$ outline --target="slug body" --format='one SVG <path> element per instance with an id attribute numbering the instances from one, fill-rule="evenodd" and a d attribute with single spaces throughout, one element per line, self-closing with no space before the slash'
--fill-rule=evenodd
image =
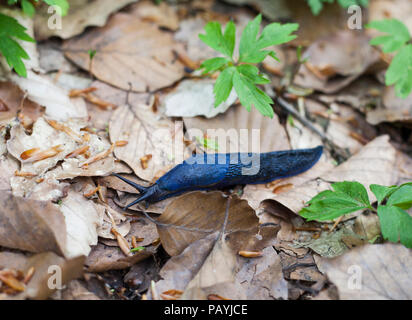
<path id="1" fill-rule="evenodd" d="M 258 184 L 267 183 L 277 179 L 293 176 L 301 173 L 309 169 L 319 160 L 323 150 L 322 146 L 310 149 L 302 149 L 283 151 L 279 151 L 264 153 L 254 153 L 202 154 L 193 156 L 183 162 L 172 169 L 156 181 L 156 183 L 149 187 L 144 187 L 133 182 L 119 175 L 115 174 L 114 175 L 137 189 L 141 194 L 139 198 L 126 206 L 126 209 L 142 201 L 146 201 L 146 203 L 152 203 L 190 191 L 219 189 L 242 184 Z"/>

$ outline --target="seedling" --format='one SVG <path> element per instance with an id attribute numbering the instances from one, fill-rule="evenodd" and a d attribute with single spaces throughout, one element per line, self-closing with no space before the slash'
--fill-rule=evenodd
<path id="1" fill-rule="evenodd" d="M 372 21 L 365 27 L 376 29 L 387 34 L 387 35 L 378 36 L 370 41 L 370 45 L 381 45 L 383 53 L 397 52 L 390 64 L 385 76 L 385 84 L 388 86 L 395 85 L 395 91 L 397 96 L 401 98 L 405 98 L 412 92 L 412 50 L 411 37 L 408 28 L 400 21 L 396 19 L 385 19 L 380 21 Z"/>
<path id="2" fill-rule="evenodd" d="M 392 186 L 388 187 L 374 184 L 370 185 L 370 189 L 377 198 L 377 209 L 374 208 L 370 202 L 366 188 L 358 182 L 353 182 L 345 181 L 332 184 L 333 190 L 326 190 L 320 193 L 307 202 L 307 206 L 300 211 L 300 215 L 309 221 L 314 220 L 322 221 L 335 219 L 346 214 L 361 210 L 369 210 L 378 214 L 383 238 L 395 243 L 399 241 L 408 248 L 412 248 L 412 217 L 405 211 L 412 207 L 412 182 L 403 184 L 399 186 Z"/>
<path id="3" fill-rule="evenodd" d="M 260 13 L 256 18 L 247 24 L 241 36 L 239 50 L 239 58 L 236 62 L 233 57 L 235 45 L 235 36 L 236 28 L 235 24 L 231 21 L 227 24 L 223 33 L 221 24 L 218 22 L 209 22 L 205 27 L 206 34 L 200 34 L 199 38 L 206 44 L 223 55 L 223 57 L 218 57 L 206 60 L 201 65 L 204 74 L 211 74 L 219 71 L 220 74 L 216 81 L 214 88 L 215 100 L 215 107 L 219 106 L 222 102 L 226 101 L 234 87 L 240 101 L 243 106 L 250 112 L 252 105 L 260 112 L 264 115 L 272 118 L 274 114 L 272 107 L 273 101 L 266 93 L 256 86 L 269 83 L 271 81 L 263 75 L 256 66 L 268 56 L 278 60 L 274 51 L 264 49 L 270 46 L 286 43 L 296 38 L 292 33 L 298 29 L 299 25 L 294 23 L 283 24 L 277 23 L 272 23 L 266 26 L 259 35 L 259 31 L 262 18 Z"/>

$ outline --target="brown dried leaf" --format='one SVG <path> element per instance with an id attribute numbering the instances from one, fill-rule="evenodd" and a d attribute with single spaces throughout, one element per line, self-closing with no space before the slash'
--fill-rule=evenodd
<path id="1" fill-rule="evenodd" d="M 209 234 L 219 231 L 222 227 L 228 200 L 221 192 L 216 191 L 207 193 L 201 192 L 192 192 L 181 196 L 175 199 L 166 209 L 157 221 L 163 224 L 170 224 L 170 226 L 157 225 L 163 247 L 169 255 L 174 256 L 178 255 L 189 245 L 195 241 L 204 237 Z M 257 234 L 258 219 L 253 209 L 244 201 L 235 196 L 231 201 L 230 206 L 228 220 L 225 232 L 230 233 L 237 231 L 242 231 L 255 230 Z M 185 230 L 174 226 L 178 226 L 186 228 L 194 229 L 194 231 Z"/>
<path id="2" fill-rule="evenodd" d="M 173 50 L 180 49 L 180 44 L 176 43 L 170 34 L 160 30 L 154 25 L 148 22 L 143 22 L 131 14 L 118 13 L 111 17 L 105 27 L 93 29 L 77 38 L 67 41 L 63 47 L 68 58 L 85 70 L 89 70 L 89 56 L 86 52 L 91 48 L 98 48 L 97 52 L 93 59 L 93 63 L 91 71 L 97 78 L 125 90 L 132 90 L 138 92 L 152 91 L 169 86 L 180 79 L 183 75 L 183 65 L 174 58 Z"/>
<path id="3" fill-rule="evenodd" d="M 412 282 L 411 268 L 409 268 L 412 262 L 412 251 L 399 244 L 386 243 L 377 245 L 367 245 L 353 249 L 338 257 L 333 259 L 315 257 L 316 262 L 320 270 L 328 276 L 329 280 L 333 282 L 338 288 L 340 299 L 349 300 L 367 300 L 371 299 L 388 300 L 410 300 L 412 296 L 411 290 Z"/>
<path id="4" fill-rule="evenodd" d="M 133 106 L 121 106 L 112 115 L 109 125 L 110 138 L 112 142 L 123 140 L 127 140 L 128 144 L 123 147 L 116 148 L 114 152 L 117 158 L 127 163 L 139 178 L 150 181 L 156 176 L 157 172 L 170 165 L 174 165 L 178 158 L 183 162 L 183 140 L 181 150 L 173 144 L 177 141 L 179 136 L 183 136 L 182 129 L 183 124 L 177 128 L 173 122 L 167 119 L 158 119 L 158 115 L 152 112 L 151 105 L 138 104 Z M 152 159 L 148 161 L 146 169 L 142 168 L 140 159 L 149 154 L 152 154 Z"/>
<path id="5" fill-rule="evenodd" d="M 360 33 L 355 33 L 351 31 L 342 31 L 332 35 L 328 36 L 313 43 L 302 56 L 303 59 L 308 58 L 307 62 L 301 66 L 295 80 L 295 84 L 307 88 L 316 89 L 323 92 L 332 93 L 337 91 L 346 86 L 361 75 L 370 67 L 379 61 L 379 52 L 369 45 L 369 38 Z"/>
<path id="6" fill-rule="evenodd" d="M 35 271 L 33 276 L 26 286 L 26 290 L 16 295 L 12 296 L 4 295 L 0 294 L 0 300 L 5 299 L 15 299 L 19 300 L 24 299 L 34 299 L 43 300 L 48 298 L 57 288 L 49 285 L 50 281 L 54 280 L 53 284 L 57 284 L 53 277 L 57 278 L 60 274 L 61 285 L 63 286 L 71 280 L 78 278 L 83 274 L 83 270 L 84 256 L 71 259 L 65 259 L 52 252 L 46 252 L 37 254 L 30 256 L 26 256 L 20 253 L 4 252 L 0 252 L 0 268 L 7 268 L 21 270 L 25 274 L 33 267 Z M 49 268 L 53 265 L 53 269 Z"/>
<path id="7" fill-rule="evenodd" d="M 66 248 L 67 235 L 65 218 L 54 204 L 50 202 L 45 202 L 33 200 L 25 198 L 14 197 L 10 193 L 0 192 L 0 245 L 5 247 L 23 250 L 31 252 L 39 252 L 52 251 L 58 254 L 62 255 Z"/>
<path id="8" fill-rule="evenodd" d="M 50 28 L 48 22 L 50 19 L 50 14 L 48 11 L 49 5 L 43 5 L 38 11 L 35 17 L 35 31 L 37 40 L 44 40 L 52 36 L 57 36 L 61 38 L 66 39 L 82 33 L 87 26 L 104 26 L 110 14 L 119 10 L 128 4 L 137 1 L 135 0 L 119 0 L 115 1 L 107 0 L 98 0 L 94 1 L 84 0 L 72 0 L 70 3 L 70 9 L 68 13 L 61 21 L 63 28 Z"/>
<path id="9" fill-rule="evenodd" d="M 272 119 L 263 116 L 258 112 L 248 112 L 242 105 L 234 105 L 223 114 L 217 116 L 212 119 L 206 119 L 202 117 L 184 118 L 185 125 L 189 139 L 192 140 L 203 138 L 205 134 L 212 140 L 215 136 L 220 153 L 231 152 L 268 152 L 272 151 L 290 149 L 288 139 L 284 127 L 281 126 L 276 115 Z M 219 137 L 223 135 L 224 140 L 219 142 Z M 261 150 L 252 150 L 258 145 Z M 216 130 L 214 134 L 207 130 Z M 208 150 L 209 153 L 214 150 Z M 235 134 L 235 138 L 231 137 Z"/>

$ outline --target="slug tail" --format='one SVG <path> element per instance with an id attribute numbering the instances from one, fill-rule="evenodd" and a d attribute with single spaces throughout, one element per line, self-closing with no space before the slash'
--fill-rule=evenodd
<path id="1" fill-rule="evenodd" d="M 130 185 L 137 189 L 140 193 L 144 193 L 146 192 L 148 188 L 146 187 L 144 187 L 126 178 L 125 178 L 118 174 L 114 173 L 113 174 L 113 175 Z"/>

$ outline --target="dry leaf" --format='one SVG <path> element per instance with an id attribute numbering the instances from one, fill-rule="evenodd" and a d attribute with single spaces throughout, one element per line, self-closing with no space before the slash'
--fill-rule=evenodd
<path id="1" fill-rule="evenodd" d="M 65 218 L 58 209 L 58 207 L 50 202 L 37 201 L 24 198 L 14 197 L 10 193 L 0 192 L 0 246 L 23 250 L 31 252 L 39 252 L 52 251 L 61 255 L 66 251 L 67 238 Z"/>
<path id="2" fill-rule="evenodd" d="M 68 58 L 85 70 L 89 70 L 89 56 L 87 51 L 92 48 L 96 48 L 97 52 L 93 59 L 93 66 L 91 71 L 98 79 L 123 89 L 139 92 L 152 91 L 172 85 L 183 76 L 183 65 L 174 58 L 173 50 L 179 50 L 180 45 L 174 41 L 171 35 L 158 29 L 155 25 L 136 19 L 132 14 L 118 13 L 111 17 L 105 27 L 93 29 L 77 38 L 67 41 L 63 47 Z"/>
<path id="3" fill-rule="evenodd" d="M 386 243 L 379 245 L 366 245 L 349 251 L 343 255 L 333 259 L 321 258 L 315 257 L 316 262 L 320 270 L 326 274 L 331 282 L 333 282 L 338 288 L 340 299 L 349 300 L 410 300 L 412 296 L 411 288 L 412 284 L 412 278 L 410 266 L 412 261 L 412 255 L 410 250 L 399 244 Z"/>
<path id="4" fill-rule="evenodd" d="M 202 117 L 188 118 L 184 118 L 184 121 L 188 137 L 192 141 L 197 139 L 201 141 L 205 135 L 212 141 L 216 141 L 218 152 L 222 153 L 237 152 L 268 152 L 280 150 L 290 149 L 289 144 L 285 130 L 278 120 L 276 115 L 271 119 L 262 115 L 258 112 L 248 112 L 242 105 L 234 105 L 225 114 L 219 115 L 212 119 L 205 119 Z M 208 150 L 208 152 L 213 152 L 213 150 Z M 258 145 L 259 149 L 255 150 Z M 207 130 L 215 130 L 214 132 Z"/>
<path id="5" fill-rule="evenodd" d="M 141 19 L 144 21 L 154 22 L 156 24 L 160 27 L 166 28 L 175 31 L 179 28 L 179 20 L 175 8 L 170 5 L 166 2 L 155 3 L 152 1 L 145 0 L 147 1 L 140 1 L 135 5 L 131 6 L 128 12 Z"/>
<path id="6" fill-rule="evenodd" d="M 25 290 L 17 295 L 13 296 L 4 296 L 0 293 L 0 300 L 5 299 L 14 299 L 18 300 L 25 299 L 29 299 L 46 300 L 57 288 L 57 286 L 50 286 L 50 280 L 55 285 L 57 285 L 56 280 L 57 273 L 60 272 L 61 278 L 60 278 L 62 287 L 63 286 L 73 279 L 79 278 L 83 273 L 83 269 L 84 257 L 80 257 L 72 259 L 65 259 L 52 252 L 46 252 L 37 254 L 30 256 L 26 256 L 20 253 L 5 252 L 0 252 L 0 268 L 7 268 L 20 270 L 26 273 L 33 267 L 35 271 L 31 279 L 28 283 Z"/>
<path id="7" fill-rule="evenodd" d="M 328 93 L 333 93 L 346 86 L 366 71 L 370 67 L 379 60 L 379 52 L 369 45 L 369 38 L 362 34 L 349 31 L 342 31 L 332 35 L 321 39 L 313 43 L 305 52 L 301 58 L 309 60 L 301 66 L 295 80 L 295 84 L 307 88 L 317 89 L 317 90 Z"/>
<path id="8" fill-rule="evenodd" d="M 49 5 L 42 5 L 35 16 L 35 31 L 37 40 L 44 40 L 52 36 L 57 36 L 61 38 L 66 39 L 82 33 L 87 26 L 104 26 L 110 14 L 117 11 L 130 3 L 136 2 L 136 0 L 119 0 L 115 1 L 107 0 L 95 0 L 91 1 L 87 0 L 71 0 L 69 12 L 61 21 L 63 28 L 50 28 L 48 22 L 51 18 L 48 11 Z"/>
<path id="9" fill-rule="evenodd" d="M 182 128 L 182 122 L 179 127 L 171 121 L 166 119 L 159 119 L 157 115 L 152 112 L 150 105 L 139 104 L 132 106 L 122 106 L 115 110 L 111 118 L 109 126 L 110 139 L 113 142 L 121 140 L 127 140 L 128 144 L 123 147 L 115 148 L 114 152 L 117 158 L 128 164 L 139 178 L 150 181 L 156 176 L 157 172 L 170 165 L 174 165 L 178 160 L 183 161 L 183 138 L 181 144 L 182 148 L 175 147 L 179 136 L 183 137 Z M 142 168 L 140 159 L 148 154 L 152 154 L 152 158 L 148 163 L 147 169 Z"/>
<path id="10" fill-rule="evenodd" d="M 233 89 L 231 93 L 226 101 L 221 103 L 218 107 L 214 106 L 215 97 L 213 92 L 214 80 L 206 79 L 188 79 L 180 82 L 174 90 L 169 92 L 162 98 L 161 107 L 165 108 L 165 114 L 170 117 L 185 117 L 204 116 L 207 118 L 212 118 L 220 113 L 224 113 L 236 100 L 237 96 Z M 197 101 L 194 105 L 193 101 Z"/>
<path id="11" fill-rule="evenodd" d="M 66 223 L 67 234 L 66 247 L 64 253 L 66 257 L 75 257 L 81 255 L 87 256 L 91 250 L 91 246 L 97 245 L 97 228 L 101 226 L 103 218 L 99 213 L 93 202 L 87 200 L 84 196 L 77 192 L 70 190 L 67 197 L 63 199 L 60 208 L 61 213 L 63 213 Z"/>
<path id="12" fill-rule="evenodd" d="M 204 237 L 221 229 L 224 221 L 227 204 L 227 199 L 220 191 L 208 192 L 192 192 L 181 196 L 175 199 L 166 209 L 157 221 L 163 224 L 168 224 L 168 226 L 160 225 L 157 226 L 163 247 L 169 255 L 174 256 L 178 255 L 189 245 L 195 241 Z M 247 202 L 234 197 L 230 203 L 229 215 L 225 233 L 231 233 L 237 231 L 243 231 L 254 230 L 257 234 L 258 219 L 253 209 L 248 206 Z M 178 226 L 195 230 L 190 231 L 179 228 Z"/>

